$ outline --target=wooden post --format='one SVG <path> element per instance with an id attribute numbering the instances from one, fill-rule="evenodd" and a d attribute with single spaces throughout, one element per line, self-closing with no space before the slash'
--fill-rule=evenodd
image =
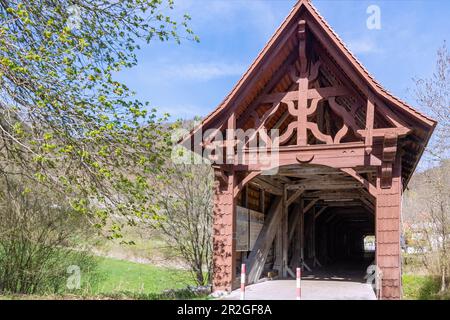
<path id="1" fill-rule="evenodd" d="M 272 203 L 265 220 L 264 225 L 256 241 L 253 249 L 247 261 L 248 271 L 248 283 L 253 283 L 258 280 L 263 270 L 268 253 L 273 243 L 276 233 L 281 222 L 282 214 L 282 197 L 275 197 Z"/>
<path id="2" fill-rule="evenodd" d="M 314 207 L 310 210 L 312 211 L 311 222 L 311 250 L 313 262 L 313 267 L 317 266 L 316 265 L 316 228 L 315 211 L 315 207 Z"/>
<path id="3" fill-rule="evenodd" d="M 316 219 L 317 218 L 316 213 L 316 208 L 315 206 L 312 210 L 312 244 L 313 260 L 313 264 L 314 268 L 316 266 L 322 267 L 322 266 L 320 262 L 317 257 L 317 246 Z"/>
<path id="4" fill-rule="evenodd" d="M 287 271 L 288 265 L 288 253 L 289 245 L 288 224 L 288 216 L 287 195 L 287 190 L 285 186 L 283 194 L 283 208 L 282 229 L 282 277 L 285 278 L 287 277 L 288 269 Z"/>
<path id="5" fill-rule="evenodd" d="M 261 213 L 265 214 L 265 193 L 264 189 L 260 189 L 259 207 Z"/>
<path id="6" fill-rule="evenodd" d="M 402 192 L 400 156 L 397 156 L 396 162 L 394 166 L 392 183 L 390 188 L 381 188 L 381 169 L 377 181 L 378 194 L 376 200 L 376 265 L 380 268 L 383 275 L 381 286 L 382 299 L 401 299 L 401 261 L 400 238 L 401 196 Z"/>
<path id="7" fill-rule="evenodd" d="M 295 269 L 296 268 L 300 266 L 301 266 L 301 249 L 302 251 L 301 242 L 301 222 L 302 224 L 301 217 L 303 212 L 301 211 L 303 210 L 301 206 L 297 205 L 294 209 L 293 214 L 296 214 L 298 217 L 295 226 L 292 227 L 296 229 L 295 230 L 293 240 L 294 241 L 292 258 L 290 264 L 291 268 Z"/>
<path id="8" fill-rule="evenodd" d="M 283 243 L 282 230 L 282 222 L 281 222 L 277 229 L 274 246 L 274 254 L 275 258 L 273 270 L 277 270 L 279 276 L 282 276 L 283 269 L 282 266 L 283 261 L 282 260 Z"/>
<path id="9" fill-rule="evenodd" d="M 305 224 L 304 215 L 305 217 L 304 201 L 302 198 L 300 202 L 301 222 L 301 238 L 300 236 L 301 242 L 301 256 L 300 258 L 301 262 L 301 266 L 302 268 L 306 268 L 309 271 L 311 271 L 311 268 L 306 264 L 305 259 L 304 250 L 306 242 L 305 239 Z"/>
<path id="10" fill-rule="evenodd" d="M 235 200 L 234 196 L 235 176 L 233 172 L 225 174 L 218 174 L 215 176 L 223 176 L 225 181 L 219 180 L 215 182 L 214 198 L 213 244 L 214 252 L 213 259 L 213 291 L 231 291 L 236 277 L 236 261 L 235 257 L 236 253 L 236 237 Z"/>
<path id="11" fill-rule="evenodd" d="M 300 245 L 301 243 L 300 252 L 300 258 L 302 266 L 303 268 L 304 259 L 304 255 L 305 239 L 305 235 L 304 216 L 304 201 L 302 198 L 300 201 Z"/>

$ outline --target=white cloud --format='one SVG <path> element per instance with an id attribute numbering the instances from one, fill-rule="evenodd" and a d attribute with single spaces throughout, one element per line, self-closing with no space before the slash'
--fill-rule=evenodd
<path id="1" fill-rule="evenodd" d="M 359 54 L 378 53 L 382 51 L 377 47 L 377 46 L 373 40 L 368 38 L 363 38 L 361 39 L 357 39 L 351 40 L 346 43 L 351 52 L 355 54 Z"/>
<path id="2" fill-rule="evenodd" d="M 214 79 L 232 76 L 237 76 L 242 75 L 246 67 L 243 65 L 238 64 L 222 63 L 195 63 L 191 64 L 179 65 L 172 66 L 166 69 L 161 71 L 161 73 L 164 77 L 181 79 L 188 80 L 206 81 Z"/>

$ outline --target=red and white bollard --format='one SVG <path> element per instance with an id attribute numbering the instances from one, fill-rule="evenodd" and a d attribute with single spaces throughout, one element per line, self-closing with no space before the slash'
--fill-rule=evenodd
<path id="1" fill-rule="evenodd" d="M 241 269 L 241 287 L 240 300 L 245 300 L 245 291 L 246 273 L 246 265 L 244 264 L 242 264 Z"/>
<path id="2" fill-rule="evenodd" d="M 301 268 L 297 268 L 296 273 L 296 300 L 301 300 Z"/>

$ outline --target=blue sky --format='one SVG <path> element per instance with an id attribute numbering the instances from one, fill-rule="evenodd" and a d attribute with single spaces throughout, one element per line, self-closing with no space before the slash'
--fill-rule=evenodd
<path id="1" fill-rule="evenodd" d="M 176 9 L 174 15 L 180 15 L 187 11 L 192 17 L 191 27 L 200 38 L 201 42 L 182 41 L 182 44 L 153 42 L 139 53 L 139 66 L 120 73 L 120 79 L 128 84 L 136 92 L 139 99 L 148 101 L 161 112 L 168 112 L 174 118 L 191 118 L 197 115 L 203 116 L 209 113 L 221 102 L 248 67 L 289 12 L 296 1 L 292 0 L 175 0 Z M 444 40 L 450 41 L 450 0 L 436 0 L 410 1 L 405 0 L 373 1 L 342 0 L 326 1 L 314 0 L 314 5 L 357 57 L 384 87 L 397 96 L 416 106 L 412 92 L 413 84 L 412 78 L 431 76 L 435 62 L 436 51 Z M 368 5 L 377 4 L 381 10 L 381 30 L 369 30 L 366 26 Z"/>

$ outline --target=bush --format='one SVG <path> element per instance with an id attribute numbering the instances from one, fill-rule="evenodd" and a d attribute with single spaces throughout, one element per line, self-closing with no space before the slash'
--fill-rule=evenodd
<path id="1" fill-rule="evenodd" d="M 85 219 L 77 214 L 61 199 L 42 190 L 37 191 L 23 190 L 18 182 L 4 181 L 0 194 L 0 292 L 16 294 L 49 294 L 62 293 L 68 289 L 66 285 L 70 282 L 74 290 L 82 290 L 89 283 L 96 280 L 96 260 L 80 246 L 89 230 L 89 225 Z M 82 271 L 82 276 L 87 276 L 79 286 L 77 271 Z"/>
<path id="2" fill-rule="evenodd" d="M 450 291 L 439 293 L 440 289 L 440 279 L 437 275 L 436 277 L 425 275 L 403 275 L 403 291 L 404 299 L 415 300 L 446 300 L 450 299 Z"/>

